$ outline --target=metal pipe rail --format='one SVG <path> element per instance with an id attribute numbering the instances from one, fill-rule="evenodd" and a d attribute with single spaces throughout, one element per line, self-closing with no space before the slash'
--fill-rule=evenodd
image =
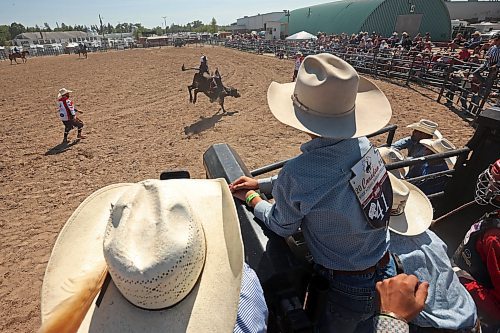
<path id="1" fill-rule="evenodd" d="M 253 177 L 261 175 L 275 170 L 283 167 L 286 163 L 292 159 L 292 158 L 280 161 L 258 168 L 250 172 Z M 367 135 L 367 138 L 371 138 L 388 132 L 388 137 L 385 144 L 381 146 L 391 146 L 397 127 L 397 125 L 388 125 L 382 129 L 375 132 L 371 134 Z"/>

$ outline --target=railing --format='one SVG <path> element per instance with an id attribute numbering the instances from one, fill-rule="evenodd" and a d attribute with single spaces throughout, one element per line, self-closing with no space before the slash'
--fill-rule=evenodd
<path id="1" fill-rule="evenodd" d="M 276 170 L 283 167 L 291 159 L 287 159 L 282 161 L 276 162 L 251 171 L 250 174 L 254 177 Z M 386 147 L 392 144 L 396 129 L 397 129 L 397 125 L 388 125 L 382 129 L 375 132 L 366 137 L 371 138 L 383 134 L 388 133 L 387 139 L 385 144 L 381 145 L 382 147 Z"/>
<path id="2" fill-rule="evenodd" d="M 353 66 L 357 71 L 378 77 L 382 77 L 404 81 L 406 85 L 414 83 L 438 93 L 438 103 L 444 98 L 448 106 L 453 106 L 457 109 L 475 118 L 482 110 L 486 103 L 493 104 L 489 99 L 490 92 L 498 92 L 498 73 L 486 70 L 478 76 L 484 83 L 478 85 L 470 75 L 482 65 L 469 62 L 463 62 L 453 58 L 444 56 L 445 61 L 433 61 L 432 54 L 424 52 L 410 51 L 398 49 L 386 49 L 381 51 L 377 49 L 366 50 L 357 48 L 353 45 L 333 47 L 322 47 L 313 42 L 295 42 L 260 40 L 227 40 L 213 43 L 242 51 L 260 54 L 269 53 L 281 58 L 292 58 L 299 52 L 305 55 L 327 52 L 335 55 L 345 60 Z"/>

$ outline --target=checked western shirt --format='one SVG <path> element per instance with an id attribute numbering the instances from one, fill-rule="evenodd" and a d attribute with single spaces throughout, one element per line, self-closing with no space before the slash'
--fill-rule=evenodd
<path id="1" fill-rule="evenodd" d="M 389 243 L 389 233 L 387 229 L 374 229 L 369 225 L 356 195 L 349 182 L 352 177 L 351 168 L 371 149 L 371 144 L 366 137 L 352 139 L 338 140 L 326 138 L 315 138 L 301 146 L 302 154 L 286 163 L 278 177 L 259 181 L 259 187 L 264 193 L 272 187 L 272 194 L 275 200 L 274 205 L 264 200 L 255 205 L 254 213 L 257 218 L 263 221 L 268 228 L 279 235 L 284 237 L 294 234 L 300 227 L 315 262 L 329 269 L 352 271 L 363 270 L 376 264 L 387 251 Z"/>

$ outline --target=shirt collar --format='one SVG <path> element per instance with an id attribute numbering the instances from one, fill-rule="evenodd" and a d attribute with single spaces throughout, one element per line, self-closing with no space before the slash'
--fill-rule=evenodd
<path id="1" fill-rule="evenodd" d="M 301 151 L 304 153 L 311 151 L 315 149 L 322 148 L 322 147 L 334 145 L 344 140 L 342 139 L 336 139 L 319 137 L 317 138 L 311 139 L 311 140 L 301 145 Z"/>

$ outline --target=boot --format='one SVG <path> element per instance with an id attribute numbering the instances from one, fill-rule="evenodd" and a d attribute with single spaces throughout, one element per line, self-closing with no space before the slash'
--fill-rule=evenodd
<path id="1" fill-rule="evenodd" d="M 80 139 L 84 139 L 87 137 L 83 135 L 81 131 L 78 131 L 78 133 L 77 138 Z"/>
<path id="2" fill-rule="evenodd" d="M 62 142 L 63 144 L 67 144 L 68 142 L 68 133 L 64 133 L 64 137 Z"/>

